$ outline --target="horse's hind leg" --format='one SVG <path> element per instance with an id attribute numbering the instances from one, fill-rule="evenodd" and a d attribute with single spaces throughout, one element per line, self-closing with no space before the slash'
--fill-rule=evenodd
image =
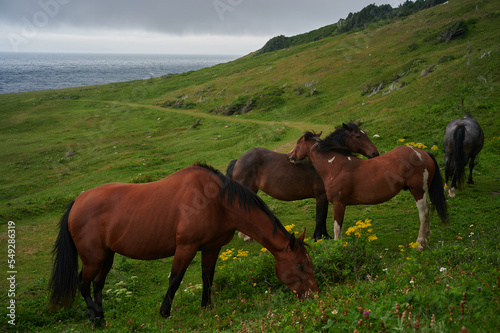
<path id="1" fill-rule="evenodd" d="M 472 178 L 473 169 L 475 165 L 475 157 L 477 156 L 473 155 L 475 156 L 471 156 L 469 164 L 469 174 L 467 184 L 474 184 L 474 182 Z"/>
<path id="2" fill-rule="evenodd" d="M 79 275 L 79 288 L 82 296 L 86 303 L 88 310 L 89 319 L 92 323 L 97 316 L 99 309 L 92 299 L 91 294 L 91 283 L 96 275 L 97 273 L 97 269 L 93 269 L 83 264 L 82 269 Z"/>
<path id="3" fill-rule="evenodd" d="M 97 309 L 96 313 L 96 317 L 103 319 L 104 317 L 104 313 L 102 305 L 102 290 L 103 290 L 107 274 L 108 274 L 112 266 L 114 257 L 114 252 L 109 251 L 106 255 L 106 257 L 103 263 L 103 266 L 101 270 L 95 278 L 93 284 L 94 302 L 96 305 Z"/>
<path id="4" fill-rule="evenodd" d="M 422 249 L 428 242 L 427 238 L 431 235 L 430 225 L 429 212 L 429 203 L 427 200 L 425 192 L 421 199 L 417 200 L 416 198 L 416 204 L 418 209 L 420 222 L 420 227 L 418 237 L 416 242 L 419 243 L 418 249 Z"/>

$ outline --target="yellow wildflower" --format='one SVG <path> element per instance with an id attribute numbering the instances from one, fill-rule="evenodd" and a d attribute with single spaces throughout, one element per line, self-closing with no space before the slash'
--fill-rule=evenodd
<path id="1" fill-rule="evenodd" d="M 417 248 L 420 244 L 417 242 L 412 242 L 408 245 L 413 249 Z"/>
<path id="2" fill-rule="evenodd" d="M 224 261 L 225 261 L 231 258 L 232 257 L 232 253 L 234 249 L 228 249 L 222 253 L 219 257 Z"/>
<path id="3" fill-rule="evenodd" d="M 237 256 L 240 257 L 247 257 L 249 252 L 250 251 L 240 250 L 242 249 L 238 250 Z"/>
<path id="4" fill-rule="evenodd" d="M 352 233 L 356 232 L 357 228 L 358 227 L 349 227 L 347 231 L 346 230 L 346 235 L 350 236 Z"/>

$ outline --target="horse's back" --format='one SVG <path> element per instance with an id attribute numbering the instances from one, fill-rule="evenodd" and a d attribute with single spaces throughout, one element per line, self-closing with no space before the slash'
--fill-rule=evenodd
<path id="1" fill-rule="evenodd" d="M 256 192 L 260 189 L 264 192 L 277 199 L 286 201 L 303 199 L 314 197 L 324 192 L 323 184 L 321 179 L 310 162 L 307 161 L 296 164 L 291 163 L 287 155 L 269 150 L 265 148 L 258 147 L 250 150 L 240 157 L 234 168 L 232 176 L 234 180 Z"/>
<path id="2" fill-rule="evenodd" d="M 116 252 L 132 258 L 143 259 L 154 259 L 174 255 L 179 229 L 186 235 L 190 232 L 192 237 L 196 240 L 196 231 L 203 235 L 203 225 L 193 225 L 199 221 L 198 216 L 205 214 L 207 209 L 216 209 L 215 205 L 208 201 L 217 197 L 221 187 L 215 182 L 209 183 L 209 171 L 198 167 L 189 167 L 156 182 L 141 184 L 114 183 L 106 184 L 84 192 L 76 199 L 70 215 L 69 228 L 74 239 L 94 233 L 96 237 L 90 237 L 93 247 L 98 247 Z M 215 175 L 211 178 L 217 179 Z"/>

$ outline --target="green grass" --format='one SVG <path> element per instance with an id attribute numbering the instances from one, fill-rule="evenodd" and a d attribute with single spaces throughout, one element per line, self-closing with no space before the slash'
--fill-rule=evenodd
<path id="1" fill-rule="evenodd" d="M 450 224 L 442 226 L 435 212 L 431 213 L 432 235 L 429 247 L 419 253 L 408 247 L 418 235 L 418 213 L 411 195 L 404 191 L 386 203 L 370 206 L 349 206 L 346 211 L 344 232 L 359 220 L 371 219 L 376 240 L 369 243 L 346 237 L 348 244 L 330 241 L 312 245 L 311 253 L 320 290 L 315 299 L 299 301 L 275 278 L 272 258 L 256 243 L 246 243 L 236 237 L 223 249 L 248 250 L 250 255 L 228 263 L 219 259 L 214 286 L 213 307 L 201 310 L 200 256 L 195 257 L 174 300 L 171 318 L 165 320 L 157 313 L 167 288 L 171 258 L 152 261 L 137 261 L 118 256 L 107 280 L 105 300 L 106 321 L 93 329 L 105 331 L 260 331 L 297 329 L 296 323 L 306 331 L 382 331 L 382 322 L 388 331 L 458 332 L 464 325 L 470 333 L 498 331 L 499 272 L 499 172 L 500 157 L 499 46 L 499 6 L 497 2 L 455 0 L 383 26 L 371 26 L 361 31 L 257 56 L 250 55 L 234 61 L 198 71 L 147 80 L 68 89 L 0 95 L 0 153 L 0 217 L 1 262 L 7 263 L 8 220 L 16 223 L 16 327 L 9 327 L 5 316 L 0 327 L 21 331 L 91 331 L 83 301 L 79 296 L 70 310 L 47 311 L 47 289 L 52 260 L 50 252 L 57 234 L 56 224 L 68 203 L 82 191 L 109 182 L 136 182 L 159 179 L 196 162 L 205 162 L 224 171 L 229 162 L 257 145 L 287 153 L 304 130 L 331 132 L 344 121 L 361 119 L 363 129 L 367 132 L 382 153 L 402 144 L 397 139 L 424 143 L 443 167 L 442 143 L 446 124 L 469 110 L 483 126 L 486 142 L 474 172 L 475 186 L 466 185 L 449 203 Z M 314 199 L 285 203 L 261 194 L 281 221 L 298 231 L 306 227 L 309 238 L 314 228 Z M 454 20 L 464 20 L 468 25 L 467 36 L 439 44 L 431 37 Z M 244 103 L 253 98 L 253 109 L 247 113 L 228 116 L 213 112 Z M 2 304 L 8 304 L 6 277 L 1 279 Z M 333 230 L 332 215 L 329 211 L 328 230 Z M 163 105 L 178 101 L 178 107 Z"/>

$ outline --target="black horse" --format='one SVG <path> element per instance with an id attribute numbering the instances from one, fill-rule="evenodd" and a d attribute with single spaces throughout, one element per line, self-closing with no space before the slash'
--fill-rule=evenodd
<path id="1" fill-rule="evenodd" d="M 446 185 L 451 177 L 451 185 L 449 192 L 450 197 L 455 197 L 455 189 L 459 188 L 463 182 L 465 175 L 465 167 L 469 162 L 469 171 L 468 184 L 473 184 L 472 174 L 475 163 L 475 158 L 482 149 L 484 142 L 484 134 L 482 129 L 474 117 L 467 112 L 463 118 L 453 120 L 447 125 L 444 143 L 445 179 Z"/>

